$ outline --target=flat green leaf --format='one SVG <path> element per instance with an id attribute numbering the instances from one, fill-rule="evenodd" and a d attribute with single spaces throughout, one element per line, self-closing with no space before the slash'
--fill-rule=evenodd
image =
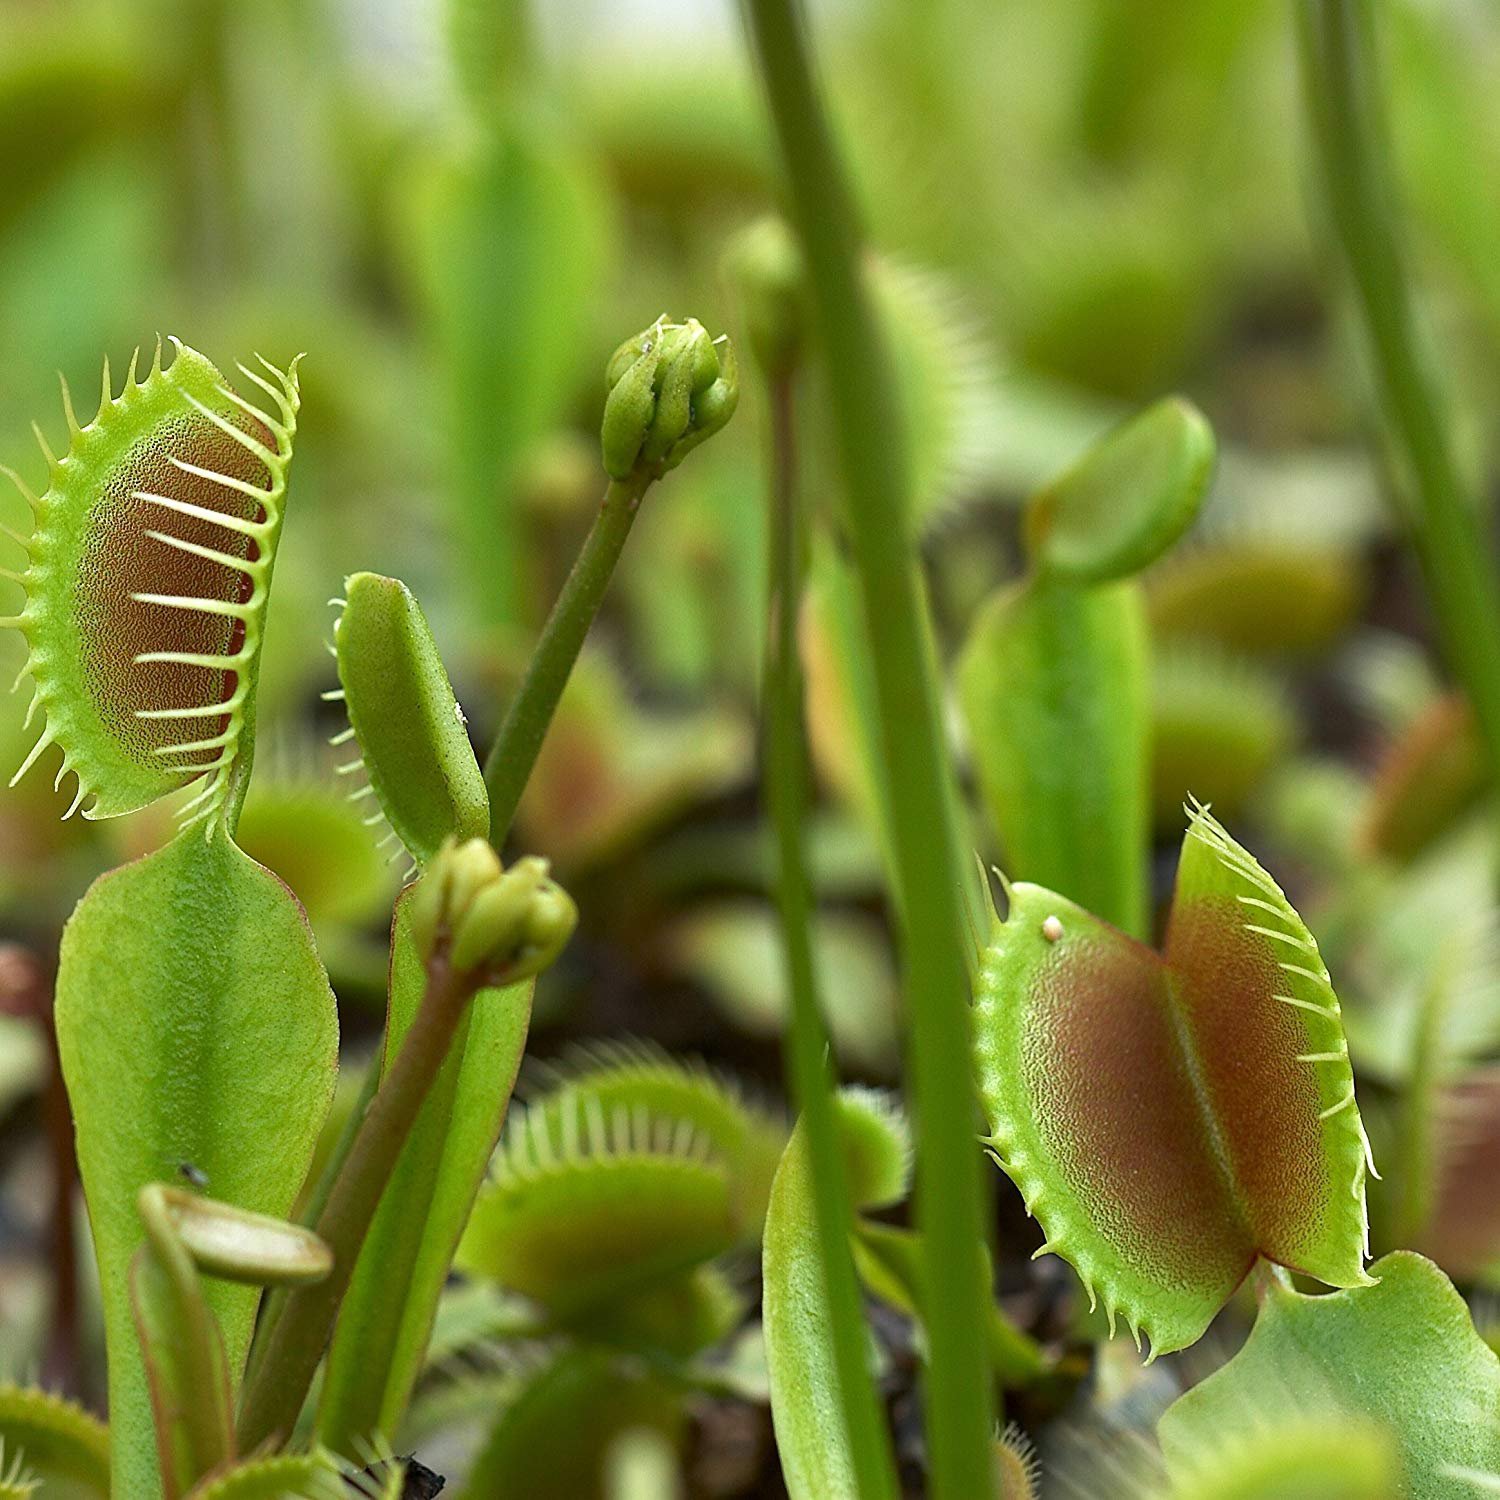
<path id="1" fill-rule="evenodd" d="M 501 1128 L 527 1036 L 531 1007 L 532 981 L 501 990 L 483 990 L 475 997 L 403 1150 L 369 1232 L 342 1307 L 330 1351 L 319 1413 L 319 1431 L 324 1441 L 339 1451 L 377 1431 L 393 1439 L 424 1359 L 443 1286 Z M 398 901 L 393 929 L 389 1011 L 383 1066 L 389 1066 L 416 1013 L 425 987 L 425 970 L 409 931 L 410 889 Z"/>
<path id="2" fill-rule="evenodd" d="M 345 705 L 363 764 L 381 811 L 418 865 L 426 865 L 449 836 L 461 841 L 489 836 L 489 803 L 485 784 L 438 648 L 418 602 L 401 581 L 366 572 L 352 575 L 345 583 L 346 604 L 335 628 L 336 659 Z"/>
<path id="3" fill-rule="evenodd" d="M 21 1453 L 27 1469 L 44 1482 L 46 1500 L 102 1500 L 110 1494 L 109 1432 L 99 1420 L 71 1402 L 41 1390 L 0 1383 L 0 1440 L 7 1453 Z"/>
<path id="4" fill-rule="evenodd" d="M 1375 1284 L 1317 1297 L 1304 1296 L 1282 1282 L 1271 1283 L 1245 1347 L 1226 1366 L 1178 1399 L 1162 1418 L 1158 1432 L 1172 1478 L 1186 1480 L 1214 1450 L 1237 1440 L 1259 1442 L 1284 1424 L 1323 1414 L 1332 1422 L 1364 1417 L 1389 1435 L 1399 1453 L 1402 1500 L 1471 1500 L 1475 1487 L 1446 1470 L 1500 1471 L 1500 1358 L 1477 1336 L 1464 1301 L 1436 1266 L 1412 1252 L 1395 1252 L 1372 1266 Z"/>
<path id="5" fill-rule="evenodd" d="M 75 912 L 62 940 L 56 1012 L 59 1047 L 77 1127 L 78 1156 L 100 1269 L 108 1349 L 115 1495 L 136 1500 L 160 1491 L 148 1393 L 129 1303 L 127 1267 L 143 1236 L 135 1198 L 146 1182 L 174 1179 L 185 1162 L 204 1174 L 215 1197 L 254 1212 L 285 1218 L 301 1185 L 333 1090 L 338 1030 L 333 998 L 302 912 L 284 885 L 219 834 L 196 829 L 180 835 L 163 849 L 96 881 Z M 204 1293 L 223 1330 L 231 1380 L 242 1369 L 259 1293 L 254 1287 L 210 1283 Z"/>
<path id="6" fill-rule="evenodd" d="M 958 666 L 959 696 L 967 721 L 971 751 L 985 805 L 1001 840 L 1003 859 L 1012 874 L 1062 892 L 1131 935 L 1145 936 L 1149 753 L 1147 640 L 1138 585 L 1126 583 L 1094 588 L 1041 576 L 994 596 L 976 619 Z"/>
<path id="7" fill-rule="evenodd" d="M 1120 579 L 1142 571 L 1180 538 L 1195 518 L 1213 473 L 1217 447 L 1209 423 L 1192 404 L 1175 397 L 1160 402 L 1121 424 L 1091 447 L 1075 465 L 1033 497 L 1027 522 L 1037 567 L 1077 582 L 1096 583 Z"/>
<path id="8" fill-rule="evenodd" d="M 1153 1356 L 1193 1343 L 1260 1255 L 1341 1287 L 1365 1283 L 1367 1144 L 1357 1105 L 1338 1003 L 1314 940 L 1273 880 L 1208 814 L 1197 808 L 1185 837 L 1164 955 L 1159 955 L 1050 890 L 1017 883 L 985 956 L 975 1011 L 975 1057 L 996 1156 L 1047 1233 L 1046 1249 L 1069 1259 L 1094 1297 L 1151 1337 Z"/>

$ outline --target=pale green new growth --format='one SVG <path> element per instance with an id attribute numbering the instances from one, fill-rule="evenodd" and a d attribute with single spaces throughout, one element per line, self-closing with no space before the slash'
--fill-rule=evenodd
<path id="1" fill-rule="evenodd" d="M 378 805 L 365 820 L 373 827 L 384 819 L 391 827 L 381 847 L 399 840 L 419 867 L 428 864 L 446 838 L 483 838 L 489 830 L 489 800 L 460 709 L 433 636 L 417 600 L 401 581 L 362 571 L 348 578 L 334 637 L 340 688 L 327 696 L 344 702 L 350 727 L 332 740 L 336 747 L 355 741 L 358 754 L 338 768 L 341 776 L 365 772 L 369 784 L 351 794 L 355 801 L 373 797 Z"/>

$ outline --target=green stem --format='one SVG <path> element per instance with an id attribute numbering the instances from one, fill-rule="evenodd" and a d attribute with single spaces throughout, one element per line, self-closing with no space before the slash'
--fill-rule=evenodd
<path id="1" fill-rule="evenodd" d="M 1500 785 L 1500 597 L 1483 527 L 1457 468 L 1437 387 L 1418 340 L 1409 285 L 1397 235 L 1394 195 L 1387 171 L 1384 127 L 1374 65 L 1369 0 L 1299 0 L 1303 84 L 1322 175 L 1324 201 L 1355 289 L 1387 427 L 1410 486 L 1408 522 L 1448 664 L 1468 693 L 1488 750 L 1494 779 Z"/>
<path id="2" fill-rule="evenodd" d="M 269 1439 L 284 1440 L 292 1431 L 330 1335 L 366 1235 L 392 1171 L 423 1102 L 441 1068 L 478 982 L 473 974 L 455 975 L 440 956 L 431 961 L 426 992 L 398 1055 L 376 1093 L 315 1227 L 333 1251 L 334 1268 L 326 1280 L 290 1291 L 244 1394 L 240 1420 L 241 1451 L 250 1452 Z"/>
<path id="3" fill-rule="evenodd" d="M 498 850 L 503 845 L 559 701 L 610 580 L 652 476 L 636 474 L 625 480 L 611 480 L 593 525 L 549 617 L 486 762 L 485 775 L 491 806 L 491 842 Z"/>
<path id="4" fill-rule="evenodd" d="M 797 646 L 797 623 L 805 566 L 805 545 L 796 500 L 793 382 L 785 376 L 771 382 L 772 472 L 769 538 L 770 584 L 763 702 L 767 725 L 765 779 L 778 856 L 777 889 L 791 1005 L 788 1064 L 794 1093 L 805 1126 L 818 1238 L 842 1408 L 859 1494 L 866 1500 L 893 1500 L 897 1493 L 892 1454 L 868 1366 L 866 1331 L 850 1245 L 853 1225 L 827 1058 L 827 1038 L 821 1016 L 811 934 L 813 902 L 805 839 L 809 794 L 803 682 Z"/>
<path id="5" fill-rule="evenodd" d="M 312 1190 L 297 1216 L 297 1221 L 310 1228 L 316 1225 L 355 1141 L 381 1078 L 383 1049 L 377 1049 L 365 1072 L 357 1097 Z M 253 1384 L 289 1294 L 288 1288 L 278 1287 L 268 1291 L 262 1304 L 244 1378 L 247 1384 Z"/>
<path id="6" fill-rule="evenodd" d="M 972 1267 L 983 1224 L 971 1065 L 963 906 L 938 697 L 924 631 L 923 604 L 910 541 L 906 487 L 907 465 L 892 374 L 859 270 L 862 250 L 857 220 L 814 87 L 802 29 L 791 0 L 744 0 L 787 176 L 791 211 L 808 266 L 814 319 L 828 367 L 833 426 L 846 490 L 850 539 L 860 578 L 890 791 L 892 849 L 903 932 L 918 1148 L 917 1210 L 933 1294 L 927 1328 L 930 1358 L 924 1392 L 933 1500 L 968 1500 L 992 1492 L 992 1396 L 984 1345 L 987 1309 Z"/>

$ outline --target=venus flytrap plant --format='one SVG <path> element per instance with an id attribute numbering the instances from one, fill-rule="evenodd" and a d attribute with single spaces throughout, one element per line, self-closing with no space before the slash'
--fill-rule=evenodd
<path id="1" fill-rule="evenodd" d="M 54 742 L 77 783 L 71 809 L 99 818 L 129 811 L 196 780 L 179 835 L 162 849 L 95 882 L 64 930 L 55 1019 L 103 1288 L 110 1375 L 113 1494 L 134 1497 L 160 1488 L 146 1377 L 129 1303 L 129 1265 L 142 1236 L 135 1195 L 189 1161 L 228 1203 L 277 1217 L 290 1210 L 331 1091 L 336 1037 L 333 999 L 302 914 L 283 884 L 237 849 L 232 837 L 254 756 L 256 684 L 268 593 L 281 530 L 298 400 L 295 372 L 240 370 L 272 403 L 269 410 L 245 401 L 202 356 L 178 343 L 175 361 L 138 378 L 134 361 L 118 398 L 106 379 L 98 416 L 83 427 L 66 400 L 70 440 L 39 497 L 24 488 L 36 514 L 19 617 L 44 726 L 23 771 Z M 256 1306 L 256 1289 L 213 1283 L 203 1293 L 223 1333 L 229 1384 L 238 1382 Z"/>
<path id="2" fill-rule="evenodd" d="M 1064 1256 L 1110 1315 L 1150 1338 L 1152 1357 L 1195 1342 L 1260 1256 L 1339 1287 L 1368 1286 L 1365 1184 L 1371 1166 L 1336 996 L 1314 940 L 1275 883 L 1203 808 L 1193 808 L 1184 843 L 1164 955 L 1159 956 L 1052 891 L 1022 882 L 1008 888 L 1009 910 L 986 951 L 975 1017 L 975 1056 L 995 1153 L 1048 1235 L 1042 1251 Z"/>
<path id="3" fill-rule="evenodd" d="M 1070 893 L 1083 905 L 1138 938 L 1148 929 L 1146 874 L 1150 740 L 1147 646 L 1143 597 L 1132 577 L 1174 543 L 1193 521 L 1212 474 L 1215 445 L 1206 421 L 1186 402 L 1168 399 L 1117 428 L 1030 502 L 1025 520 L 1032 568 L 1025 581 L 1004 591 L 985 607 L 973 626 L 958 673 L 980 785 L 1009 862 L 1022 876 Z"/>
<path id="4" fill-rule="evenodd" d="M 1478 1338 L 1464 1302 L 1436 1266 L 1411 1252 L 1397 1252 L 1373 1264 L 1371 1284 L 1318 1297 L 1302 1295 L 1282 1275 L 1267 1276 L 1260 1290 L 1261 1309 L 1245 1347 L 1223 1367 L 1178 1400 L 1162 1418 L 1159 1433 L 1170 1473 L 1186 1496 L 1204 1492 L 1192 1482 L 1197 1471 L 1225 1449 L 1252 1444 L 1290 1420 L 1363 1421 L 1374 1425 L 1393 1450 L 1394 1483 L 1388 1493 L 1424 1500 L 1456 1500 L 1485 1491 L 1468 1483 L 1463 1474 L 1500 1472 L 1500 1358 Z"/>
<path id="5" fill-rule="evenodd" d="M 104 1424 L 76 1404 L 41 1390 L 5 1383 L 0 1384 L 0 1437 L 10 1453 L 24 1460 L 29 1473 L 63 1494 L 102 1500 L 110 1494 L 111 1459 L 109 1434 Z"/>

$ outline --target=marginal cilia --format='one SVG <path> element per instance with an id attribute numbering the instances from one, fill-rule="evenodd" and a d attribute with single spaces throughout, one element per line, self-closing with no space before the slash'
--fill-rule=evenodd
<path id="1" fill-rule="evenodd" d="M 136 810 L 198 779 L 203 784 L 180 810 L 185 825 L 202 822 L 211 830 L 233 812 L 236 767 L 246 770 L 253 743 L 254 694 L 268 592 L 280 533 L 299 402 L 296 362 L 284 373 L 261 358 L 264 375 L 242 365 L 239 372 L 269 398 L 269 410 L 242 398 L 204 357 L 174 338 L 175 357 L 164 370 L 160 343 L 144 380 L 133 357 L 121 392 L 114 396 L 106 360 L 97 416 L 80 426 L 66 382 L 62 386 L 70 443 L 59 457 L 36 430 L 49 470 L 47 487 L 38 496 L 13 469 L 1 468 L 25 497 L 35 520 L 30 538 L 7 532 L 28 554 L 25 571 L 3 573 L 26 589 L 23 610 L 1 622 L 19 628 L 30 648 L 24 669 L 36 685 L 27 724 L 41 712 L 42 729 L 12 785 L 55 743 L 63 752 L 54 785 L 73 772 L 77 786 L 66 816 L 111 817 Z"/>

